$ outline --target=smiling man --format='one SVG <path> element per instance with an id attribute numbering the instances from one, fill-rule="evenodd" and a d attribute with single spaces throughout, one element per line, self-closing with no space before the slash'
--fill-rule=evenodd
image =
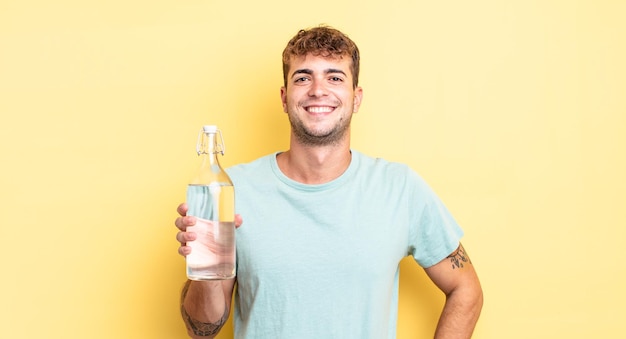
<path id="1" fill-rule="evenodd" d="M 352 114 L 358 112 L 364 92 L 358 85 L 359 53 L 357 46 L 344 34 L 330 27 L 316 27 L 298 32 L 289 42 L 283 53 L 284 85 L 280 91 L 283 108 L 291 123 L 290 150 L 274 153 L 247 164 L 236 165 L 227 170 L 236 188 L 238 225 L 245 224 L 237 229 L 237 279 L 218 281 L 187 281 L 181 297 L 181 311 L 190 336 L 194 338 L 215 337 L 230 313 L 232 296 L 236 282 L 234 316 L 235 338 L 372 338 L 396 338 L 399 263 L 406 256 L 412 256 L 447 297 L 434 338 L 470 338 L 482 307 L 482 290 L 473 265 L 460 242 L 463 232 L 442 202 L 418 174 L 405 165 L 367 156 L 350 148 L 350 125 Z M 182 215 L 174 222 L 178 228 L 179 254 L 186 255 L 191 252 L 186 243 L 197 236 L 185 229 L 195 223 L 195 219 L 186 215 L 187 207 L 182 203 L 177 210 Z"/>
<path id="2" fill-rule="evenodd" d="M 352 114 L 357 112 L 362 98 L 362 89 L 353 82 L 350 69 L 352 63 L 351 59 L 328 55 L 326 56 L 310 54 L 306 55 L 285 55 L 286 63 L 289 68 L 284 87 L 280 89 L 284 112 L 288 113 L 292 129 L 292 136 L 304 145 L 332 145 L 345 139 L 349 139 L 349 130 Z"/>

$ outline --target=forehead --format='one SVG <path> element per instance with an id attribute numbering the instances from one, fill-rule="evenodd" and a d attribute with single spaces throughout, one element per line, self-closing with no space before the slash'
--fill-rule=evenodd
<path id="1" fill-rule="evenodd" d="M 338 56 L 322 56 L 310 54 L 303 56 L 293 56 L 290 58 L 289 69 L 289 74 L 292 75 L 295 71 L 306 69 L 315 72 L 325 72 L 330 69 L 338 70 L 342 71 L 348 75 L 351 75 L 350 69 L 351 63 L 351 59 L 347 57 Z"/>

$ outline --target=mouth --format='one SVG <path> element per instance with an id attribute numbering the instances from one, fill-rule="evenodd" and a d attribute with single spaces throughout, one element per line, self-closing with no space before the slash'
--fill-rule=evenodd
<path id="1" fill-rule="evenodd" d="M 304 107 L 307 112 L 314 114 L 324 114 L 332 112 L 335 108 L 334 106 L 308 106 Z"/>

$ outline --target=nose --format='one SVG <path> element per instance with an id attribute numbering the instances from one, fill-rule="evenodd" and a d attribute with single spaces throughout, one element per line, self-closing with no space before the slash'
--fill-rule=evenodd
<path id="1" fill-rule="evenodd" d="M 320 80 L 311 80 L 311 84 L 308 93 L 309 96 L 314 97 L 321 97 L 327 94 L 327 91 L 324 82 Z"/>

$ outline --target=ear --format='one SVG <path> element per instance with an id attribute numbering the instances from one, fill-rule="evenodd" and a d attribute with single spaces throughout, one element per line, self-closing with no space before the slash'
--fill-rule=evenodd
<path id="1" fill-rule="evenodd" d="M 287 91 L 286 87 L 282 86 L 280 90 L 281 102 L 282 102 L 283 110 L 286 113 L 288 113 L 287 104 Z"/>
<path id="2" fill-rule="evenodd" d="M 363 92 L 362 88 L 357 86 L 355 90 L 353 104 L 353 113 L 357 113 L 360 107 L 362 100 L 363 96 Z"/>

